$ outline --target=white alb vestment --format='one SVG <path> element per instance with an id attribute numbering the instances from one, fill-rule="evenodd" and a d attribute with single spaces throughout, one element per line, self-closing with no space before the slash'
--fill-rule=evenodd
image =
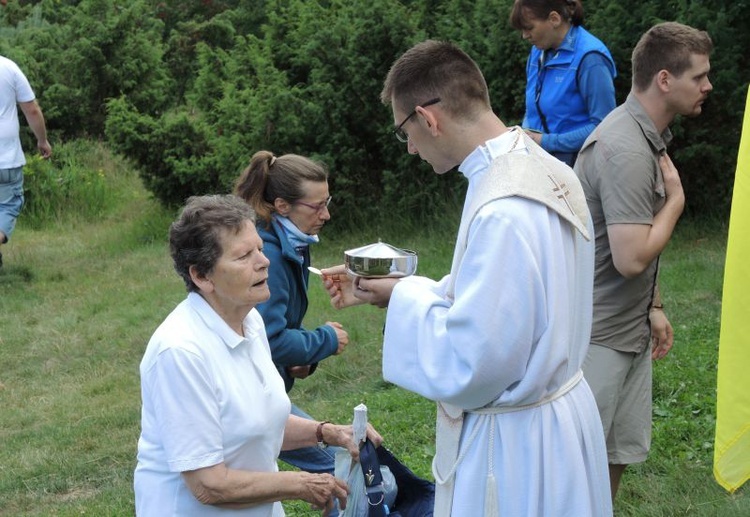
<path id="1" fill-rule="evenodd" d="M 579 183 L 572 170 L 543 151 L 518 128 L 491 140 L 471 153 L 458 168 L 470 180 L 451 272 L 439 282 L 416 276 L 401 280 L 393 290 L 388 309 L 384 340 L 383 368 L 385 380 L 439 402 L 437 448 L 433 469 L 437 484 L 435 516 L 599 517 L 612 515 L 606 450 L 596 402 L 580 372 L 588 347 L 591 324 L 594 246 L 590 219 Z"/>

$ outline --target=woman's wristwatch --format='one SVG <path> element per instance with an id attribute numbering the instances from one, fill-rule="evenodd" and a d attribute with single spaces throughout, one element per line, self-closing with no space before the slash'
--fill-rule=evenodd
<path id="1" fill-rule="evenodd" d="M 324 441 L 323 434 L 323 425 L 331 423 L 328 421 L 323 421 L 317 424 L 316 434 L 317 444 L 318 448 L 323 449 L 327 448 L 329 444 Z"/>

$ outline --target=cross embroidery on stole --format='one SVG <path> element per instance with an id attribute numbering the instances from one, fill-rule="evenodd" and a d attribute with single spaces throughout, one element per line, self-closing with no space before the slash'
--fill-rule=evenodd
<path id="1" fill-rule="evenodd" d="M 575 213 L 567 198 L 570 194 L 570 191 L 565 183 L 558 183 L 553 176 L 549 175 L 548 176 L 553 185 L 552 191 L 556 194 L 557 198 L 563 202 L 571 213 Z"/>

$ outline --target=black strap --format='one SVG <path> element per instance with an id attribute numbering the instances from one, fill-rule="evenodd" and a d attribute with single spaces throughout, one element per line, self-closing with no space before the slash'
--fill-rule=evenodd
<path id="1" fill-rule="evenodd" d="M 541 111 L 540 102 L 543 80 L 546 73 L 546 69 L 544 69 L 545 55 L 547 51 L 542 51 L 539 57 L 538 64 L 537 82 L 535 90 L 535 104 L 545 133 L 549 133 L 549 129 L 547 123 L 545 114 Z"/>
<path id="2" fill-rule="evenodd" d="M 368 517 L 386 517 L 384 502 L 385 492 L 382 475 L 380 469 L 380 465 L 375 447 L 369 439 L 366 439 L 360 450 L 360 462 L 365 482 L 365 489 L 368 502 Z"/>

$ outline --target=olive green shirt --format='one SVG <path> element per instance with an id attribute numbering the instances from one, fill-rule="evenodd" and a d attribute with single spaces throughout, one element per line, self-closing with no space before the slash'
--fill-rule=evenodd
<path id="1" fill-rule="evenodd" d="M 652 224 L 655 215 L 665 204 L 665 190 L 662 174 L 658 162 L 671 138 L 669 130 L 660 135 L 636 97 L 631 93 L 625 102 L 610 113 L 586 140 L 575 165 L 575 170 L 581 182 L 593 221 L 596 241 L 593 316 L 591 343 L 626 352 L 640 352 L 650 344 L 649 310 L 658 273 L 658 259 L 654 260 L 641 274 L 628 280 L 618 272 L 613 263 L 607 229 L 609 224 Z"/>

